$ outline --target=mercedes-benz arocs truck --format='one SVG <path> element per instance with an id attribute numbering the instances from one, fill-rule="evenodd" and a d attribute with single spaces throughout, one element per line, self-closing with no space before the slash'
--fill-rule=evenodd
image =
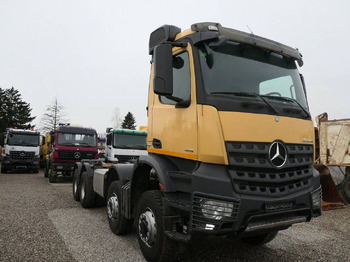
<path id="1" fill-rule="evenodd" d="M 76 167 L 88 181 L 83 191 L 93 197 L 98 196 L 107 198 L 107 211 L 110 228 L 117 236 L 128 233 L 133 222 L 136 226 L 138 241 L 144 257 L 149 261 L 166 261 L 174 256 L 178 242 L 189 242 L 197 235 L 223 235 L 240 239 L 251 244 L 260 245 L 272 240 L 279 230 L 284 230 L 296 223 L 306 222 L 321 214 L 321 191 L 319 173 L 313 168 L 314 156 L 314 129 L 308 107 L 305 84 L 297 67 L 304 64 L 299 50 L 262 37 L 223 27 L 217 23 L 199 23 L 184 31 L 174 26 L 164 25 L 150 35 L 149 50 L 152 60 L 148 102 L 147 155 L 139 157 L 135 164 L 116 164 L 108 168 L 93 162 L 78 163 Z"/>
<path id="2" fill-rule="evenodd" d="M 34 173 L 38 173 L 39 169 L 40 136 L 40 132 L 32 130 L 12 128 L 7 128 L 4 138 L 4 145 L 2 155 L 1 173 L 6 173 L 11 170 L 30 170 Z"/>
<path id="3" fill-rule="evenodd" d="M 106 143 L 105 158 L 106 162 L 121 163 L 127 162 L 131 162 L 139 156 L 147 154 L 146 147 L 146 143 L 147 131 L 133 130 L 127 129 L 123 129 L 115 128 L 117 129 L 110 128 L 106 128 L 106 136 L 107 140 Z"/>

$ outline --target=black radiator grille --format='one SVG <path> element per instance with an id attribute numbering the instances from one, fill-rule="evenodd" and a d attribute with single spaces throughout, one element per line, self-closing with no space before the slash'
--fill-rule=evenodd
<path id="1" fill-rule="evenodd" d="M 132 162 L 138 157 L 136 156 L 120 155 L 115 155 L 115 156 L 118 160 L 119 163 Z"/>
<path id="2" fill-rule="evenodd" d="M 32 160 L 34 158 L 35 154 L 35 152 L 18 151 L 10 151 L 10 155 L 11 159 L 18 160 Z"/>
<path id="3" fill-rule="evenodd" d="M 276 197 L 286 195 L 293 192 L 297 192 L 311 186 L 311 182 L 313 171 L 312 167 L 313 161 L 313 145 L 285 144 L 287 155 L 286 163 L 280 168 L 276 168 L 271 164 L 269 155 L 270 143 L 247 143 L 227 142 L 226 145 L 230 167 L 229 171 L 233 180 L 234 190 L 238 193 L 252 195 Z"/>
<path id="4" fill-rule="evenodd" d="M 97 151 L 82 151 L 64 150 L 60 150 L 56 151 L 58 152 L 59 159 L 66 160 L 73 160 L 90 159 L 94 159 L 96 154 L 97 154 Z"/>

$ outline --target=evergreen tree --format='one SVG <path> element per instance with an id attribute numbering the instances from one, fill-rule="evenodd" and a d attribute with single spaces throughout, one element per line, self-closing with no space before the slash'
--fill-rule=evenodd
<path id="1" fill-rule="evenodd" d="M 60 123 L 65 123 L 68 121 L 62 117 L 66 116 L 65 115 L 63 111 L 64 108 L 58 101 L 56 97 L 51 104 L 47 105 L 45 112 L 46 110 L 46 112 L 40 120 L 40 130 L 45 133 L 45 132 L 49 132 L 55 130 Z"/>
<path id="2" fill-rule="evenodd" d="M 3 130 L 4 122 L 3 124 L 4 120 L 4 116 L 5 114 L 4 107 L 1 105 L 4 103 L 5 99 L 5 90 L 3 90 L 0 86 L 0 135 Z"/>
<path id="3" fill-rule="evenodd" d="M 136 128 L 136 122 L 134 117 L 132 113 L 130 112 L 128 112 L 124 119 L 122 123 L 122 128 L 125 129 L 131 129 L 135 130 Z"/>
<path id="4" fill-rule="evenodd" d="M 31 117 L 31 112 L 32 108 L 30 108 L 30 104 L 23 101 L 19 92 L 13 86 L 12 88 L 3 90 L 4 89 L 0 89 L 1 106 L 0 113 L 0 133 L 6 131 L 6 128 L 11 127 L 16 127 L 26 129 L 32 128 L 35 126 L 30 124 L 36 117 Z"/>

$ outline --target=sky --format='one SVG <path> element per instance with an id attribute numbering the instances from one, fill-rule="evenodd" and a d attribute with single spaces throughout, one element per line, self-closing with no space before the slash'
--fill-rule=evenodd
<path id="1" fill-rule="evenodd" d="M 100 134 L 112 125 L 116 107 L 122 120 L 128 112 L 133 113 L 137 126 L 147 125 L 147 101 L 151 58 L 148 54 L 148 46 L 149 36 L 152 31 L 165 24 L 175 25 L 183 30 L 198 22 L 217 22 L 224 26 L 266 37 L 298 49 L 303 54 L 304 66 L 299 69 L 305 79 L 310 110 L 313 118 L 326 111 L 331 119 L 350 118 L 350 76 L 348 72 L 350 68 L 350 52 L 346 45 L 350 43 L 350 0 L 283 0 L 248 1 L 224 0 L 211 1 L 205 0 L 182 1 L 152 0 L 145 1 L 137 0 L 130 1 L 118 0 L 0 0 L 0 87 L 4 89 L 13 87 L 21 93 L 23 99 L 32 106 L 32 116 L 37 116 L 33 123 L 40 127 L 40 121 L 48 105 L 52 104 L 55 99 L 63 106 L 66 117 L 71 124 L 95 128 Z"/>

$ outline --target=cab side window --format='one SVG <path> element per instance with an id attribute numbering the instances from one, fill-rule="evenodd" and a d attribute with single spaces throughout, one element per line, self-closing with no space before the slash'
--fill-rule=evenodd
<path id="1" fill-rule="evenodd" d="M 190 99 L 191 89 L 191 79 L 190 74 L 189 57 L 187 52 L 184 52 L 173 56 L 173 95 L 171 96 L 187 101 Z M 178 102 L 167 98 L 163 96 L 160 96 L 160 101 L 164 104 L 169 104 L 174 105 Z"/>

